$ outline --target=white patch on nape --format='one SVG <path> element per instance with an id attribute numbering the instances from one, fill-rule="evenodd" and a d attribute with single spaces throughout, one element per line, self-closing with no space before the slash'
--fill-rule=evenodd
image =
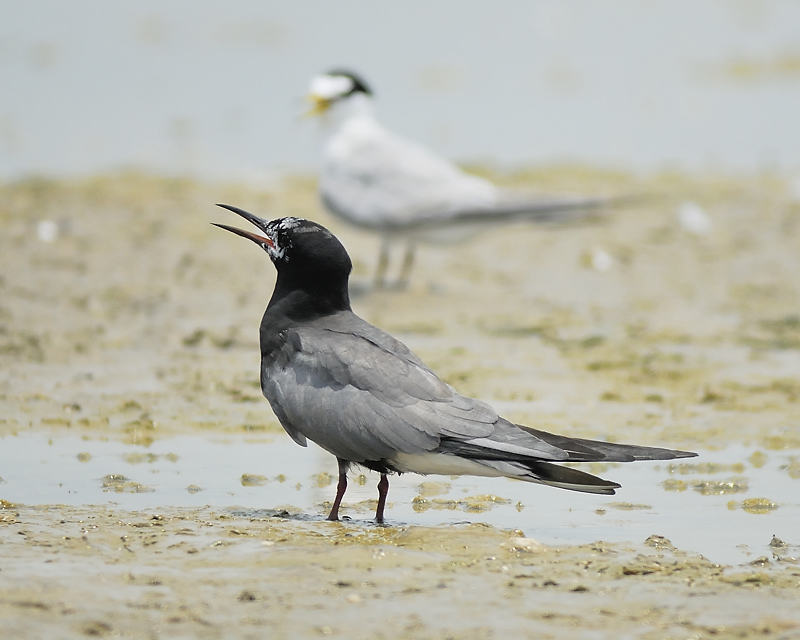
<path id="1" fill-rule="evenodd" d="M 277 227 L 282 230 L 287 231 L 299 227 L 304 221 L 303 219 L 289 216 L 281 219 L 278 224 Z"/>
<path id="2" fill-rule="evenodd" d="M 311 95 L 327 100 L 331 100 L 349 93 L 354 88 L 354 83 L 352 79 L 348 77 L 340 75 L 321 75 L 313 78 L 311 82 L 309 91 Z"/>

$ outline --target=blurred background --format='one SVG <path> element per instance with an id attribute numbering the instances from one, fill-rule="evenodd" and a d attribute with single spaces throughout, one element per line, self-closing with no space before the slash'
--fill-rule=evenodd
<path id="1" fill-rule="evenodd" d="M 276 273 L 262 251 L 209 223 L 243 224 L 212 203 L 227 202 L 266 217 L 296 215 L 320 221 L 340 237 L 352 257 L 355 312 L 398 337 L 459 392 L 487 400 L 510 420 L 565 435 L 699 451 L 702 457 L 682 465 L 593 466 L 588 470 L 624 485 L 617 499 L 551 491 L 503 480 L 466 478 L 445 482 L 434 492 L 414 474 L 391 480 L 391 517 L 396 524 L 445 525 L 471 520 L 523 531 L 545 544 L 642 541 L 657 533 L 682 550 L 784 579 L 743 583 L 748 599 L 760 583 L 775 606 L 741 606 L 724 584 L 716 619 L 750 616 L 759 623 L 743 636 L 764 635 L 763 611 L 780 611 L 797 585 L 800 519 L 800 6 L 798 0 L 559 0 L 338 2 L 0 0 L 0 521 L 52 533 L 52 550 L 38 534 L 21 536 L 0 573 L 0 604 L 17 603 L 18 637 L 62 637 L 62 631 L 30 630 L 43 616 L 79 609 L 124 636 L 157 636 L 145 622 L 183 609 L 185 598 L 172 580 L 184 571 L 168 555 L 140 556 L 134 574 L 168 570 L 163 607 L 140 607 L 141 581 L 107 582 L 125 571 L 118 555 L 91 574 L 83 529 L 101 505 L 115 504 L 114 521 L 135 522 L 130 510 L 157 508 L 168 519 L 205 505 L 289 511 L 317 521 L 327 514 L 337 472 L 335 458 L 319 449 L 297 447 L 284 433 L 260 391 L 258 328 Z M 591 224 L 553 228 L 530 224 L 497 228 L 460 247 L 422 247 L 408 289 L 371 291 L 379 240 L 326 214 L 317 198 L 318 121 L 302 117 L 310 77 L 335 67 L 353 68 L 373 86 L 382 124 L 503 185 L 539 192 L 646 196 Z M 675 571 L 676 597 L 659 592 L 648 609 L 683 625 L 686 600 L 709 585 Z M 345 502 L 354 527 L 369 527 L 377 477 L 354 477 Z M 495 620 L 532 619 L 524 599 L 505 598 Z M 73 599 L 37 588 L 29 606 L 18 593 L 34 579 L 74 596 L 74 584 L 90 585 Z M 432 598 L 414 612 L 434 630 L 446 608 Z M 628 638 L 644 629 L 625 598 L 615 619 L 639 626 L 609 635 Z M 238 629 L 242 610 L 219 598 L 216 581 L 212 600 L 231 617 L 220 629 Z M 294 610 L 315 612 L 324 576 L 308 589 Z M 541 602 L 587 597 L 564 585 Z M 352 631 L 346 608 L 323 622 Z M 486 624 L 485 607 L 464 613 L 464 624 Z M 213 580 L 232 580 L 240 593 L 239 575 L 226 564 Z M 589 550 L 573 575 L 583 574 L 595 556 Z M 262 617 L 272 631 L 276 606 Z M 47 505 L 34 522 L 30 505 Z"/>
<path id="2" fill-rule="evenodd" d="M 473 0 L 387 3 L 346 0 L 335 3 L 191 0 L 118 2 L 40 0 L 32 3 L 0 1 L 0 180 L 35 174 L 67 176 L 128 168 L 179 175 L 260 182 L 286 173 L 313 171 L 316 161 L 315 123 L 300 118 L 309 77 L 335 66 L 361 71 L 375 91 L 381 120 L 390 128 L 430 146 L 452 159 L 506 169 L 519 165 L 578 162 L 634 171 L 661 169 L 796 172 L 800 164 L 800 4 L 791 0 L 690 1 L 508 0 L 501 5 Z"/>

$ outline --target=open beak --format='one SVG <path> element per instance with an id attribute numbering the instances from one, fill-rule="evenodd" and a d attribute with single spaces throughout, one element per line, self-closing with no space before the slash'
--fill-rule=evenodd
<path id="1" fill-rule="evenodd" d="M 213 225 L 226 230 L 253 241 L 267 251 L 276 249 L 275 241 L 267 235 L 262 235 L 223 224 L 216 223 L 212 223 Z M 224 208 L 242 217 L 266 233 L 269 222 L 248 212 L 233 206 L 224 204 L 216 205 Z"/>
<path id="2" fill-rule="evenodd" d="M 322 115 L 328 111 L 334 101 L 330 99 L 321 97 L 321 96 L 312 93 L 307 96 L 307 101 L 311 103 L 310 109 L 303 114 L 306 117 L 317 117 Z"/>

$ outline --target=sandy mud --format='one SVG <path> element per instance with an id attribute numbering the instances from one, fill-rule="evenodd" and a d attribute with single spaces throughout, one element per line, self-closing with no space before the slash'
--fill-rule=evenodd
<path id="1" fill-rule="evenodd" d="M 421 249 L 410 287 L 402 291 L 369 291 L 378 242 L 329 218 L 316 203 L 313 181 L 294 177 L 267 191 L 243 185 L 213 185 L 127 174 L 69 182 L 34 180 L 0 186 L 0 622 L 4 637 L 257 638 L 337 637 L 364 638 L 634 637 L 639 638 L 798 637 L 800 628 L 800 198 L 789 182 L 775 176 L 635 176 L 566 167 L 491 177 L 544 192 L 644 195 L 642 199 L 596 222 L 562 228 L 515 227 L 485 231 L 464 246 Z M 317 219 L 338 234 L 354 257 L 353 301 L 356 312 L 402 339 L 452 385 L 496 405 L 510 419 L 564 434 L 696 450 L 702 455 L 683 464 L 586 466 L 624 485 L 616 497 L 596 498 L 499 480 L 404 477 L 393 482 L 385 528 L 371 524 L 375 476 L 355 473 L 342 524 L 324 522 L 335 463 L 309 450 L 286 454 L 282 432 L 259 391 L 257 327 L 275 277 L 264 253 L 208 223 L 239 223 L 212 203 L 227 201 L 267 217 L 298 215 Z"/>

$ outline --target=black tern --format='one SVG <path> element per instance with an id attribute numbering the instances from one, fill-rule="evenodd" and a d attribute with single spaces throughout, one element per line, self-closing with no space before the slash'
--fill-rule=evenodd
<path id="1" fill-rule="evenodd" d="M 376 522 L 383 523 L 389 473 L 503 476 L 576 491 L 610 495 L 621 485 L 554 462 L 621 462 L 683 458 L 698 455 L 691 452 L 564 437 L 504 420 L 488 403 L 461 395 L 438 377 L 401 342 L 352 313 L 348 285 L 352 264 L 346 249 L 335 236 L 318 223 L 292 216 L 267 221 L 234 206 L 220 205 L 252 223 L 262 233 L 256 233 L 221 224 L 215 225 L 255 242 L 267 252 L 277 270 L 277 281 L 260 326 L 261 389 L 286 432 L 302 447 L 310 440 L 335 456 L 338 462 L 338 489 L 328 520 L 337 520 L 347 485 L 347 471 L 353 463 L 380 473 Z"/>
<path id="2" fill-rule="evenodd" d="M 630 200 L 626 198 L 610 199 L 578 197 L 543 197 L 501 188 L 482 178 L 467 174 L 454 164 L 419 145 L 388 131 L 374 117 L 371 89 L 363 78 L 349 71 L 337 70 L 312 78 L 309 95 L 313 105 L 309 113 L 322 117 L 326 134 L 319 177 L 319 190 L 322 202 L 332 214 L 353 225 L 380 235 L 382 243 L 375 279 L 375 287 L 383 286 L 389 262 L 390 244 L 405 243 L 405 254 L 398 281 L 400 286 L 406 285 L 412 268 L 416 243 L 453 243 L 467 239 L 488 226 L 505 221 L 564 222 L 584 217 L 590 212 Z"/>

